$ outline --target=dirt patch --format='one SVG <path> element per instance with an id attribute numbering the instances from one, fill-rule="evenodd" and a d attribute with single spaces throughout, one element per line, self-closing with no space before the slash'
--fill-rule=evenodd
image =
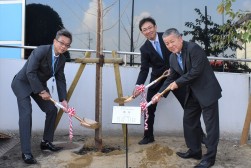
<path id="1" fill-rule="evenodd" d="M 88 146 L 84 145 L 77 153 L 76 151 L 76 154 L 83 155 L 84 155 L 91 152 L 99 152 L 103 153 L 107 155 L 112 155 L 121 154 L 124 153 L 120 150 L 123 150 L 118 146 L 119 147 L 110 146 L 106 145 L 100 149 L 99 149 L 94 146 Z"/>
<path id="2" fill-rule="evenodd" d="M 55 144 L 64 147 L 64 150 L 57 152 L 47 152 L 39 150 L 40 139 L 41 135 L 34 135 L 32 139 L 32 151 L 34 156 L 39 163 L 35 165 L 28 165 L 23 162 L 21 157 L 20 144 L 18 144 L 3 155 L 0 159 L 0 168 L 17 168 L 21 167 L 38 168 L 85 168 L 97 168 L 101 167 L 106 168 L 122 168 L 126 167 L 126 152 L 122 136 L 108 136 L 103 137 L 103 151 L 98 151 L 93 144 L 94 144 L 94 137 L 79 135 L 75 135 L 72 143 L 68 142 L 68 134 L 55 135 Z M 182 136 L 170 135 L 161 135 L 155 136 L 155 142 L 147 145 L 138 145 L 138 141 L 142 138 L 138 135 L 130 136 L 128 146 L 128 164 L 129 168 L 191 168 L 200 162 L 193 159 L 181 159 L 176 154 L 177 151 L 186 151 L 187 149 Z M 214 168 L 236 168 L 234 167 L 243 168 L 250 167 L 251 163 L 251 149 L 250 145 L 238 146 L 239 141 L 221 139 L 218 147 L 218 151 L 215 165 Z M 203 154 L 207 149 L 203 146 Z"/>

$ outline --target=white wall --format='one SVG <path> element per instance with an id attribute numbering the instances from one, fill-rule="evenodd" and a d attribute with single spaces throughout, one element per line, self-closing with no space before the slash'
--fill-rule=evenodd
<path id="1" fill-rule="evenodd" d="M 223 97 L 219 100 L 220 116 L 220 124 L 221 136 L 232 138 L 239 138 L 241 134 L 246 114 L 249 94 L 249 74 L 220 73 L 216 71 L 216 75 L 220 83 L 223 90 Z M 11 82 L 13 77 L 21 68 L 25 62 L 24 60 L 8 59 L 0 59 L 0 105 L 1 109 L 0 116 L 0 131 L 13 130 L 18 130 L 18 111 L 16 99 L 11 89 Z M 95 118 L 95 80 L 96 74 L 95 69 L 95 65 L 87 65 L 75 90 L 69 102 L 70 106 L 75 108 L 78 116 L 93 119 Z M 183 111 L 175 97 L 171 94 L 166 99 L 162 99 L 158 106 L 156 114 L 155 127 L 155 132 L 180 133 L 183 131 L 182 122 Z M 113 101 L 117 96 L 117 91 L 115 82 L 114 67 L 108 65 L 103 68 L 103 85 L 102 102 L 103 100 L 102 111 L 102 130 L 112 132 L 122 132 L 121 125 L 119 124 L 112 124 L 112 108 L 116 105 Z M 125 67 L 121 66 L 120 69 L 123 91 L 124 95 L 130 95 L 134 87 L 139 71 L 139 67 Z M 43 113 L 33 101 L 33 130 L 42 130 L 44 126 L 44 121 L 45 115 Z M 69 87 L 75 75 L 80 64 L 72 63 L 67 63 L 65 71 L 67 80 L 67 86 Z M 78 121 L 73 118 L 74 124 L 73 130 L 83 133 L 94 132 L 94 131 L 80 126 Z M 143 133 L 143 124 L 139 125 L 129 125 L 129 133 Z M 59 124 L 58 129 L 68 129 L 68 118 L 66 114 L 64 114 Z M 139 97 L 133 102 L 126 104 L 128 106 L 139 106 Z M 55 91 L 53 94 L 54 99 L 59 100 Z M 52 85 L 50 80 L 48 83 L 50 89 Z"/>

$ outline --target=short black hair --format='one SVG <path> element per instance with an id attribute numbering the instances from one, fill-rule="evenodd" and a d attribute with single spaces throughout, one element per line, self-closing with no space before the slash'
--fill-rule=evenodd
<path id="1" fill-rule="evenodd" d="M 142 28 L 141 28 L 144 23 L 149 22 L 151 22 L 155 27 L 156 23 L 155 20 L 151 17 L 147 17 L 143 18 L 141 21 L 140 19 L 139 26 L 140 31 L 142 31 Z"/>
<path id="2" fill-rule="evenodd" d="M 68 37 L 72 43 L 72 35 L 69 31 L 64 28 L 62 29 L 58 31 L 57 31 L 55 39 L 56 37 L 57 41 L 59 37 L 62 36 Z"/>

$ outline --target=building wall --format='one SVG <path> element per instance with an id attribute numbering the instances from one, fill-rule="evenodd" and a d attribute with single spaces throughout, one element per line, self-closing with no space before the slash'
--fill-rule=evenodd
<path id="1" fill-rule="evenodd" d="M 236 54 L 238 59 L 251 59 L 251 43 L 247 43 L 242 45 L 243 49 L 242 50 L 238 49 L 236 50 Z M 249 62 L 245 63 L 249 66 L 250 69 L 251 67 L 251 63 Z"/>
<path id="2" fill-rule="evenodd" d="M 250 78 L 250 74 L 242 74 L 232 73 L 216 72 L 216 75 L 220 83 L 223 90 L 222 95 L 224 96 L 219 100 L 220 116 L 220 129 L 221 137 L 239 138 L 241 134 L 246 114 L 249 96 Z M 11 81 L 14 76 L 24 64 L 26 60 L 12 59 L 0 59 L 0 105 L 1 109 L 0 118 L 0 130 L 18 130 L 18 111 L 16 99 L 11 89 Z M 75 108 L 78 116 L 93 119 L 95 118 L 95 70 L 96 68 L 94 64 L 88 64 L 85 69 L 77 86 L 69 102 L 70 106 Z M 155 129 L 156 132 L 172 133 L 182 133 L 183 129 L 182 123 L 183 111 L 175 97 L 171 93 L 167 98 L 163 98 L 158 105 L 156 114 Z M 103 87 L 102 98 L 102 130 L 110 132 L 122 132 L 122 128 L 120 124 L 112 124 L 112 107 L 117 105 L 114 101 L 117 96 L 114 71 L 113 66 L 105 65 L 103 68 L 102 89 Z M 123 91 L 123 95 L 130 95 L 134 87 L 140 68 L 138 67 L 126 67 L 120 66 L 120 71 Z M 45 114 L 40 110 L 36 104 L 32 101 L 33 109 L 33 130 L 43 130 Z M 78 69 L 79 64 L 75 63 L 67 63 L 65 71 L 68 89 Z M 75 119 L 73 119 L 73 130 L 82 134 L 93 133 L 94 131 L 80 126 L 79 122 Z M 68 116 L 64 113 L 57 130 L 68 130 Z M 143 116 L 141 125 L 129 125 L 129 133 L 143 133 Z M 140 99 L 138 98 L 133 102 L 126 104 L 126 106 L 139 106 Z M 51 96 L 58 101 L 56 91 Z M 52 88 L 52 82 L 50 80 L 47 87 Z M 204 128 L 203 119 L 202 120 L 203 129 Z"/>

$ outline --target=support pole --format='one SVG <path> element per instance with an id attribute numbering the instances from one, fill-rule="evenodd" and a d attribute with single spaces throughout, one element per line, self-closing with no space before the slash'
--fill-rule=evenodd
<path id="1" fill-rule="evenodd" d="M 74 78 L 73 82 L 72 82 L 70 87 L 67 93 L 67 101 L 69 101 L 76 86 L 79 80 L 84 69 L 86 65 L 86 63 L 81 63 L 83 64 L 80 64 L 79 68 Z M 55 131 L 63 114 L 64 113 L 62 109 L 60 109 L 57 115 L 57 117 L 55 123 L 55 127 L 54 131 Z M 85 58 L 90 58 L 91 54 L 91 52 L 86 52 L 85 54 Z"/>
<path id="2" fill-rule="evenodd" d="M 97 3 L 98 4 L 97 9 L 97 37 L 96 58 L 100 58 L 100 62 L 96 64 L 96 85 L 95 104 L 95 120 L 100 123 L 100 127 L 99 128 L 95 130 L 95 144 L 96 148 L 100 151 L 102 150 L 102 67 L 104 62 L 103 53 L 103 43 L 102 39 L 103 33 L 103 17 L 102 0 L 98 0 Z"/>
<path id="3" fill-rule="evenodd" d="M 123 97 L 123 93 L 122 86 L 121 78 L 119 69 L 119 65 L 116 63 L 114 63 L 114 68 L 115 76 L 116 86 L 119 99 L 121 97 Z M 123 135 L 124 139 L 124 143 L 126 146 L 126 140 L 127 128 L 127 124 L 122 124 Z M 117 53 L 114 51 L 112 51 L 112 56 L 115 60 L 117 57 Z M 118 105 L 120 106 L 124 106 L 124 104 L 122 103 L 120 104 Z"/>
<path id="4" fill-rule="evenodd" d="M 243 128 L 242 134 L 240 142 L 240 145 L 244 145 L 247 144 L 248 136 L 250 128 L 251 116 L 251 96 L 249 96 L 249 101 L 246 115 L 245 122 Z"/>

